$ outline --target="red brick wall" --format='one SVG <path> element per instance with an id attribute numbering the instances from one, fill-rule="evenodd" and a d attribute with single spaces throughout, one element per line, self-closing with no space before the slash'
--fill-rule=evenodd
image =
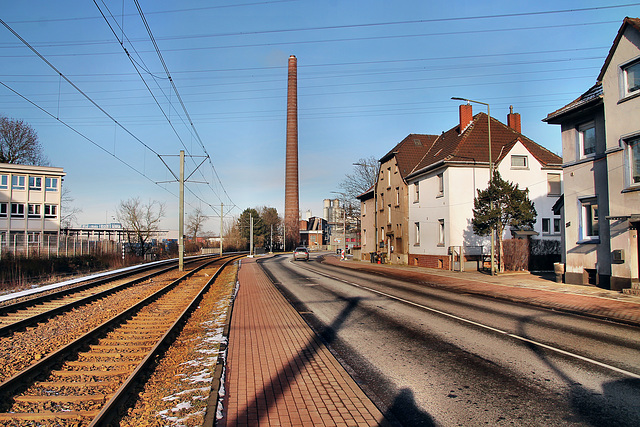
<path id="1" fill-rule="evenodd" d="M 446 255 L 423 255 L 409 254 L 409 264 L 411 265 L 429 268 L 439 268 L 449 270 L 451 266 L 450 265 L 450 257 Z"/>

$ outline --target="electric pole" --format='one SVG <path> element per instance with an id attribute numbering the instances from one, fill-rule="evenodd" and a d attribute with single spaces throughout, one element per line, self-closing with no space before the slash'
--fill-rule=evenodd
<path id="1" fill-rule="evenodd" d="M 221 203 L 220 218 L 220 256 L 224 255 L 223 254 L 223 217 L 224 219 L 223 212 L 223 203 Z"/>
<path id="2" fill-rule="evenodd" d="M 184 271 L 184 150 L 180 150 L 180 164 L 179 187 L 179 271 Z"/>

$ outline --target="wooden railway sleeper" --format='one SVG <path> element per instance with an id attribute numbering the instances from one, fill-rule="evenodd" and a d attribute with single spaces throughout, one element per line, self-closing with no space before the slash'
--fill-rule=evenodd
<path id="1" fill-rule="evenodd" d="M 142 363 L 136 367 L 132 374 L 130 374 L 131 370 L 119 369 L 124 366 L 136 366 L 135 361 L 121 361 L 108 363 L 100 360 L 82 361 L 75 360 L 66 362 L 61 369 L 50 371 L 50 381 L 42 382 L 37 382 L 31 386 L 30 390 L 32 390 L 37 397 L 39 389 L 56 384 L 64 384 L 64 387 L 71 388 L 76 388 L 72 381 L 65 381 L 64 378 L 77 378 L 81 380 L 81 386 L 85 388 L 101 387 L 105 386 L 99 382 L 103 379 L 109 381 L 108 389 L 112 389 L 119 383 L 108 379 L 113 376 L 127 376 L 128 378 L 124 385 L 119 388 L 121 389 L 131 383 L 132 379 L 142 368 L 142 366 L 148 365 L 153 358 L 152 354 L 148 354 L 144 359 Z M 110 350 L 115 350 L 110 346 L 104 345 L 108 339 L 114 342 L 114 347 L 118 348 L 118 355 L 123 351 L 122 346 L 128 347 L 131 341 L 115 339 L 119 334 L 115 329 L 106 335 L 109 336 L 97 344 L 90 345 L 92 349 L 100 349 L 104 353 L 99 353 L 101 357 L 113 351 L 104 352 L 105 349 Z M 188 307 L 181 312 L 180 319 L 186 316 L 186 313 L 191 310 L 203 293 L 215 279 L 216 274 L 197 292 L 197 296 Z M 99 418 L 109 417 L 111 407 L 122 398 L 115 395 L 103 408 L 97 416 Z M 86 410 L 94 411 L 95 407 L 83 408 L 78 408 L 63 405 L 64 414 L 75 413 L 82 417 Z M 157 325 L 152 325 L 152 331 L 130 330 L 125 334 L 130 339 L 132 334 L 147 336 L 150 335 L 158 335 L 157 331 L 158 329 Z M 177 320 L 167 331 L 168 325 L 163 329 L 166 331 L 161 340 L 166 340 L 168 336 L 174 335 L 173 331 L 182 320 Z M 14 400 L 18 403 L 30 401 L 40 401 L 43 399 L 36 397 L 21 397 Z M 175 310 L 176 304 L 161 304 L 174 307 L 174 309 L 163 310 L 167 316 Z M 89 352 L 83 352 L 78 355 L 83 358 L 92 358 Z M 166 295 L 168 299 L 171 293 L 166 286 L 166 292 L 158 292 Z M 0 419 L 7 419 L 7 415 L 17 415 L 15 414 L 0 414 Z M 78 401 L 85 402 L 92 399 L 85 399 L 78 397 Z M 153 354 L 157 352 L 159 344 L 155 344 Z M 42 414 L 45 419 L 52 415 L 43 413 Z M 72 400 L 76 401 L 75 397 L 64 401 L 67 403 Z M 53 400 L 58 400 L 63 401 L 65 397 L 60 397 Z M 96 395 L 104 396 L 107 394 L 93 393 Z M 99 369 L 86 369 L 90 367 L 96 367 Z M 29 417 L 29 415 L 20 414 L 20 417 L 24 416 Z M 142 304 L 136 304 L 135 307 L 142 306 Z M 131 346 L 135 348 L 139 350 L 139 346 Z M 136 344 L 141 340 L 134 340 Z M 130 327 L 130 325 L 125 325 L 124 328 Z M 51 400 L 47 405 L 54 403 Z M 224 267 L 220 267 L 219 272 Z M 1 390 L 4 383 L 0 386 Z M 64 369 L 65 367 L 72 370 Z"/>

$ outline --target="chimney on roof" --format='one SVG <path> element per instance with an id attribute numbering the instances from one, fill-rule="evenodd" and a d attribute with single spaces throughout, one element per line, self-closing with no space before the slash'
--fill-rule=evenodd
<path id="1" fill-rule="evenodd" d="M 469 103 L 465 104 L 459 105 L 459 112 L 460 122 L 459 133 L 461 134 L 472 121 L 473 117 L 472 105 Z"/>
<path id="2" fill-rule="evenodd" d="M 508 126 L 516 131 L 516 132 L 521 133 L 521 117 L 519 113 L 513 113 L 513 106 L 510 106 L 510 112 L 507 116 L 507 122 Z"/>

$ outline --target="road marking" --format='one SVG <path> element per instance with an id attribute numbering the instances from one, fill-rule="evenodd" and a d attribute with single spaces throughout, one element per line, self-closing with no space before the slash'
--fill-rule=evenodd
<path id="1" fill-rule="evenodd" d="M 592 364 L 633 378 L 640 379 L 640 375 L 587 357 L 583 356 L 524 337 L 487 325 L 467 319 L 411 301 L 380 291 L 321 272 L 315 270 L 311 270 L 318 274 L 350 285 L 409 305 L 447 317 L 491 331 L 517 340 L 535 345 L 542 348 Z"/>

